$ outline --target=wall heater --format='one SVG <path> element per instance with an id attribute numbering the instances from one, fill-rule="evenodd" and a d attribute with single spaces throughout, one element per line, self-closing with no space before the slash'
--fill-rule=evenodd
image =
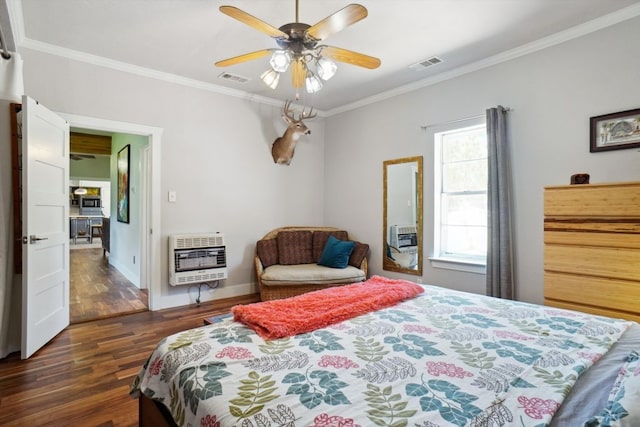
<path id="1" fill-rule="evenodd" d="M 169 236 L 169 282 L 172 286 L 205 282 L 219 280 L 227 278 L 226 252 L 223 235 L 219 233 L 210 233 L 206 234 L 193 234 L 173 235 Z"/>
<path id="2" fill-rule="evenodd" d="M 411 248 L 417 246 L 417 225 L 391 225 L 390 228 L 390 245 L 402 250 L 406 248 Z"/>

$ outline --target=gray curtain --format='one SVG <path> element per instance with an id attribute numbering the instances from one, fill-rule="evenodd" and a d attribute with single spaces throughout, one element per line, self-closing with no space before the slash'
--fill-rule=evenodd
<path id="1" fill-rule="evenodd" d="M 487 191 L 488 207 L 488 240 L 486 274 L 487 295 L 502 298 L 515 299 L 514 267 L 513 263 L 511 207 L 511 175 L 507 126 L 507 110 L 501 106 L 486 110 L 486 117 L 488 152 L 488 187 Z"/>

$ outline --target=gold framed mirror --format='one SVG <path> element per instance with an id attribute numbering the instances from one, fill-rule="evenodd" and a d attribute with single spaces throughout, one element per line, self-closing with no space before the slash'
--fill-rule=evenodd
<path id="1" fill-rule="evenodd" d="M 423 156 L 417 156 L 383 161 L 383 270 L 399 272 L 422 276 L 423 254 L 422 230 L 423 216 Z"/>

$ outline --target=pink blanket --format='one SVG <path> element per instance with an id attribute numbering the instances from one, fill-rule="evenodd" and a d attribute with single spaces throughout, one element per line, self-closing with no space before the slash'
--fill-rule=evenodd
<path id="1" fill-rule="evenodd" d="M 414 297 L 424 291 L 423 287 L 412 282 L 385 278 L 380 276 L 373 276 L 369 280 L 355 284 L 324 289 L 285 299 L 275 300 L 245 305 L 234 306 L 231 310 L 234 316 L 234 320 L 244 323 L 265 339 L 273 339 L 291 336 L 308 332 L 366 313 L 394 305 L 403 300 Z"/>

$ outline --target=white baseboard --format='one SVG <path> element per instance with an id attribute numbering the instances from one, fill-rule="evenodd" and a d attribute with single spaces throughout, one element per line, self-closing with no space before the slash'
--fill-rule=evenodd
<path id="1" fill-rule="evenodd" d="M 256 293 L 258 292 L 257 283 L 244 283 L 246 284 L 222 285 L 215 289 L 211 290 L 207 286 L 203 286 L 201 290 L 200 300 L 203 302 L 234 297 Z M 197 285 L 191 285 L 191 287 L 185 285 L 181 288 L 189 288 L 189 292 L 177 295 L 165 295 L 153 297 L 153 304 L 151 304 L 152 310 L 159 310 L 195 304 L 198 293 Z"/>

